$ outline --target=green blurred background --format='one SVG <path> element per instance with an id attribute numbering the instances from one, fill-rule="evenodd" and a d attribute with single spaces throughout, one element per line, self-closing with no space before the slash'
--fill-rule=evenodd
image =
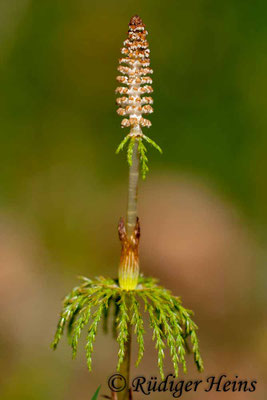
<path id="1" fill-rule="evenodd" d="M 108 392 L 106 380 L 115 370 L 117 349 L 111 338 L 100 333 L 96 343 L 92 374 L 88 373 L 82 348 L 76 361 L 71 361 L 71 353 L 65 340 L 54 354 L 49 348 L 63 297 L 77 282 L 76 275 L 93 276 L 99 274 L 116 276 L 120 249 L 116 229 L 119 216 L 124 215 L 127 195 L 127 167 L 124 155 L 115 156 L 115 149 L 126 131 L 121 130 L 115 104 L 116 70 L 129 19 L 134 14 L 139 14 L 147 25 L 154 76 L 154 112 L 149 135 L 165 150 L 162 156 L 151 150 L 149 154 L 151 170 L 146 182 L 140 185 L 140 214 L 142 225 L 141 259 L 143 272 L 156 276 L 175 293 L 182 296 L 185 306 L 195 310 L 206 369 L 201 378 L 224 373 L 228 376 L 259 380 L 256 393 L 226 393 L 228 399 L 266 399 L 267 323 L 266 315 L 267 167 L 267 75 L 267 3 L 259 0 L 116 1 L 70 0 L 0 0 L 0 113 L 1 135 L 0 158 L 0 324 L 0 396 L 1 400 L 88 399 L 100 383 L 104 394 Z M 133 374 L 156 374 L 156 354 L 147 334 L 145 360 Z M 188 399 L 216 398 L 221 394 L 196 392 L 186 394 Z M 199 377 L 192 363 L 187 378 Z"/>

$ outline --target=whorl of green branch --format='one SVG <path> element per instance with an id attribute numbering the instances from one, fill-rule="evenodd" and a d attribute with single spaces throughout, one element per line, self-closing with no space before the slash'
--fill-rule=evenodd
<path id="1" fill-rule="evenodd" d="M 128 134 L 122 141 L 119 145 L 116 151 L 117 155 L 124 148 L 128 141 L 127 154 L 127 160 L 130 167 L 132 164 L 132 159 L 134 146 L 136 139 L 138 142 L 138 149 L 140 160 L 142 176 L 143 179 L 147 178 L 146 177 L 146 175 L 149 170 L 148 166 L 147 149 L 144 143 L 145 140 L 147 142 L 155 148 L 162 154 L 162 150 L 159 145 L 158 145 L 151 139 L 145 135 L 134 135 Z"/>
<path id="2" fill-rule="evenodd" d="M 113 323 L 119 347 L 117 369 L 119 370 L 125 355 L 126 345 L 129 337 L 128 326 L 133 326 L 139 347 L 139 351 L 136 365 L 139 364 L 144 354 L 144 331 L 143 311 L 148 314 L 158 355 L 158 365 L 161 377 L 164 378 L 163 362 L 165 355 L 166 348 L 169 348 L 175 374 L 178 377 L 180 363 L 185 373 L 186 369 L 185 353 L 188 347 L 186 342 L 187 338 L 191 338 L 192 350 L 198 371 L 203 371 L 203 364 L 200 354 L 196 331 L 197 327 L 191 318 L 193 313 L 182 306 L 180 298 L 174 296 L 166 289 L 158 285 L 155 279 L 140 276 L 137 289 L 129 291 L 125 291 L 120 288 L 117 281 L 112 279 L 106 279 L 102 277 L 92 280 L 83 277 L 81 285 L 74 288 L 64 301 L 62 310 L 54 340 L 51 347 L 55 350 L 64 331 L 67 326 L 74 358 L 77 352 L 78 341 L 82 330 L 89 324 L 86 346 L 87 367 L 91 370 L 93 346 L 100 320 L 103 318 L 105 325 L 108 317 L 108 313 L 113 303 Z"/>

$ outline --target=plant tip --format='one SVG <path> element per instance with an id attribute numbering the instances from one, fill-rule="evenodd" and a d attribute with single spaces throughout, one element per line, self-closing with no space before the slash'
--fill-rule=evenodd
<path id="1" fill-rule="evenodd" d="M 132 26 L 141 26 L 145 27 L 145 26 L 140 16 L 136 15 L 135 15 L 131 17 L 129 25 Z"/>

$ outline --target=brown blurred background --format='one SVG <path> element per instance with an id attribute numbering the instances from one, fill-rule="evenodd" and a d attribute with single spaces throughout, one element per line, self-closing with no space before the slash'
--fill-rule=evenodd
<path id="1" fill-rule="evenodd" d="M 97 386 L 102 383 L 102 393 L 108 393 L 106 379 L 115 371 L 117 347 L 110 336 L 98 335 L 93 362 L 93 373 L 89 374 L 81 344 L 77 360 L 72 362 L 66 339 L 55 353 L 48 349 L 54 333 L 63 296 L 77 283 L 76 275 L 116 275 L 120 248 L 116 230 L 119 217 L 125 213 L 127 190 L 127 168 L 125 155 L 115 156 L 114 151 L 124 134 L 115 111 L 116 66 L 130 17 L 138 12 L 148 26 L 153 72 L 155 109 L 149 134 L 165 150 L 162 156 L 150 150 L 150 171 L 146 183 L 140 185 L 140 215 L 142 224 L 141 265 L 143 273 L 157 277 L 176 294 L 182 296 L 183 304 L 195 311 L 206 371 L 200 376 L 191 362 L 186 379 L 223 374 L 259 382 L 255 393 L 225 393 L 227 399 L 266 399 L 267 327 L 266 311 L 267 163 L 267 96 L 267 6 L 265 1 L 227 0 L 218 3 L 211 0 L 164 1 L 152 0 L 142 1 L 44 0 L 1 0 L 0 5 L 0 113 L 1 135 L 0 158 L 0 325 L 0 399 L 5 400 L 90 399 Z M 147 333 L 145 358 L 138 369 L 133 368 L 133 376 L 157 373 L 155 351 Z M 187 399 L 214 399 L 222 393 L 185 393 Z M 169 393 L 152 398 L 169 398 Z M 166 371 L 171 370 L 167 359 Z"/>

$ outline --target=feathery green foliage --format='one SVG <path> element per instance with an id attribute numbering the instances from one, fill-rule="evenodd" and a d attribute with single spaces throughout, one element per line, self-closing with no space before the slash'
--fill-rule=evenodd
<path id="1" fill-rule="evenodd" d="M 125 353 L 126 343 L 128 340 L 129 333 L 128 330 L 128 324 L 129 318 L 128 309 L 126 303 L 126 292 L 122 292 L 121 295 L 119 302 L 119 313 L 117 317 L 117 329 L 118 333 L 117 340 L 119 344 L 118 361 L 117 369 L 119 370 L 122 363 L 124 359 Z"/>
<path id="2" fill-rule="evenodd" d="M 159 145 L 156 144 L 156 142 L 152 140 L 152 139 L 145 135 L 143 135 L 143 139 L 147 141 L 150 144 L 162 154 L 162 150 Z"/>
<path id="3" fill-rule="evenodd" d="M 133 153 L 135 142 L 135 137 L 132 137 L 129 143 L 127 150 L 127 160 L 130 167 L 132 164 L 132 159 Z"/>
<path id="4" fill-rule="evenodd" d="M 143 134 L 139 136 L 133 136 L 129 133 L 122 141 L 119 145 L 116 151 L 117 155 L 124 147 L 129 140 L 130 140 L 127 150 L 127 160 L 130 167 L 132 164 L 132 159 L 134 146 L 136 139 L 138 142 L 138 150 L 140 159 L 141 167 L 142 178 L 145 179 L 148 171 L 149 171 L 148 165 L 147 150 L 146 146 L 144 145 L 144 141 L 148 142 L 151 145 L 161 153 L 162 153 L 162 150 L 159 145 L 158 145 L 151 139 Z"/>
<path id="5" fill-rule="evenodd" d="M 87 363 L 89 371 L 91 371 L 92 358 L 91 357 L 93 350 L 93 344 L 95 340 L 98 326 L 100 320 L 105 306 L 105 302 L 107 297 L 105 293 L 100 301 L 100 305 L 92 316 L 92 322 L 89 328 L 87 338 L 86 351 Z"/>
<path id="6" fill-rule="evenodd" d="M 141 296 L 144 301 L 145 305 L 145 310 L 148 311 L 150 319 L 150 323 L 151 327 L 153 330 L 153 334 L 152 339 L 157 342 L 155 346 L 158 352 L 158 365 L 161 377 L 164 378 L 163 363 L 164 358 L 165 356 L 164 351 L 165 347 L 164 340 L 163 341 L 164 336 L 162 328 L 160 324 L 160 321 L 155 314 L 155 310 L 151 304 L 149 302 L 147 296 L 143 293 L 142 292 Z"/>
<path id="7" fill-rule="evenodd" d="M 124 147 L 130 138 L 130 136 L 128 135 L 126 136 L 125 137 L 119 145 L 116 151 L 116 155 L 117 154 L 121 151 L 122 151 Z"/>
<path id="8" fill-rule="evenodd" d="M 147 150 L 142 140 L 139 140 L 138 147 L 140 158 L 141 168 L 142 178 L 145 179 L 146 175 L 149 170 L 148 165 L 148 159 L 146 155 Z"/>
<path id="9" fill-rule="evenodd" d="M 87 362 L 89 370 L 91 370 L 93 346 L 101 318 L 105 319 L 113 303 L 114 307 L 113 325 L 119 347 L 118 356 L 118 371 L 125 356 L 126 345 L 129 338 L 129 329 L 133 326 L 139 347 L 138 358 L 135 364 L 139 364 L 144 354 L 144 323 L 142 310 L 148 314 L 158 355 L 158 366 L 162 379 L 164 375 L 163 363 L 166 348 L 169 348 L 175 374 L 178 377 L 180 363 L 186 373 L 186 363 L 185 359 L 186 349 L 185 339 L 191 337 L 192 350 L 198 371 L 203 371 L 203 364 L 200 354 L 196 331 L 197 327 L 191 318 L 192 312 L 183 307 L 179 298 L 173 295 L 166 289 L 158 285 L 156 279 L 140 277 L 136 290 L 126 291 L 121 289 L 116 280 L 101 277 L 93 280 L 82 278 L 82 284 L 78 287 L 74 288 L 64 301 L 62 310 L 52 347 L 56 348 L 67 324 L 71 325 L 69 331 L 72 339 L 70 343 L 72 347 L 74 358 L 77 352 L 78 343 L 82 330 L 90 323 L 87 336 L 86 349 Z"/>
<path id="10" fill-rule="evenodd" d="M 131 323 L 134 327 L 134 333 L 136 334 L 139 347 L 138 358 L 136 362 L 136 366 L 138 366 L 143 357 L 144 351 L 144 335 L 145 331 L 144 328 L 144 324 L 142 315 L 140 311 L 140 304 L 137 300 L 133 293 L 132 299 L 131 297 L 132 305 L 132 309 L 131 307 L 132 314 L 132 318 Z"/>

